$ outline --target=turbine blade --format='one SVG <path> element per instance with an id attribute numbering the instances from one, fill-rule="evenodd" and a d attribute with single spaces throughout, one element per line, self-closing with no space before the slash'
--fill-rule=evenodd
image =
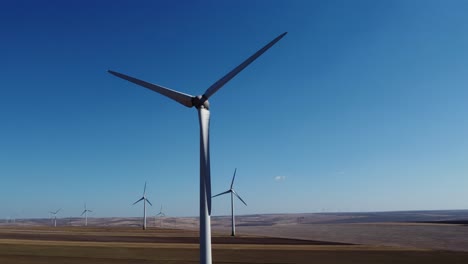
<path id="1" fill-rule="evenodd" d="M 144 197 L 141 198 L 134 203 L 132 204 L 135 205 L 136 204 L 144 199 Z"/>
<path id="2" fill-rule="evenodd" d="M 243 62 L 230 72 L 216 82 L 207 89 L 204 95 L 201 99 L 202 100 L 201 104 L 208 99 L 215 93 L 225 84 L 229 81 L 245 68 L 251 63 L 255 60 L 282 38 L 288 33 L 286 32 L 277 37 L 254 54 Z"/>
<path id="3" fill-rule="evenodd" d="M 61 208 L 59 209 L 54 213 L 57 214 L 60 210 L 61 212 Z"/>
<path id="4" fill-rule="evenodd" d="M 85 211 L 83 211 L 81 215 L 79 216 L 81 216 L 86 213 L 86 209 Z"/>
<path id="5" fill-rule="evenodd" d="M 86 210 L 89 212 L 94 212 L 91 210 Z"/>
<path id="6" fill-rule="evenodd" d="M 232 189 L 233 194 L 238 198 L 247 206 L 247 205 L 243 199 L 233 190 Z"/>
<path id="7" fill-rule="evenodd" d="M 225 194 L 229 193 L 232 191 L 230 190 L 223 192 L 216 195 L 212 196 L 212 198 Z"/>
<path id="8" fill-rule="evenodd" d="M 230 189 L 234 188 L 233 187 L 234 182 L 236 174 L 237 167 L 234 172 L 234 173 L 231 184 Z"/>
<path id="9" fill-rule="evenodd" d="M 173 90 L 154 84 L 149 83 L 117 72 L 110 70 L 108 70 L 108 72 L 120 78 L 124 79 L 128 81 L 144 87 L 167 97 L 189 108 L 193 106 L 192 100 L 193 96 Z"/>
<path id="10" fill-rule="evenodd" d="M 152 207 L 152 203 L 146 198 L 145 199 Z"/>
<path id="11" fill-rule="evenodd" d="M 146 184 L 147 184 L 145 180 L 144 191 L 143 196 L 145 196 L 146 190 Z"/>

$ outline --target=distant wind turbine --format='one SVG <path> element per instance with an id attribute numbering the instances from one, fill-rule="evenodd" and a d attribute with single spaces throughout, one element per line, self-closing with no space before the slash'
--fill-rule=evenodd
<path id="1" fill-rule="evenodd" d="M 57 216 L 58 212 L 62 209 L 61 208 L 59 209 L 58 210 L 54 212 L 50 211 L 52 212 L 48 212 L 53 215 L 54 215 L 54 227 L 58 226 L 57 225 Z"/>
<path id="2" fill-rule="evenodd" d="M 84 210 L 81 215 L 82 217 L 84 213 L 85 217 L 85 226 L 87 226 L 87 214 L 88 212 L 92 212 L 92 210 L 87 209 L 87 206 L 85 202 L 84 206 Z"/>
<path id="3" fill-rule="evenodd" d="M 235 236 L 235 225 L 234 206 L 234 195 L 243 203 L 247 206 L 247 205 L 244 200 L 240 197 L 234 189 L 233 186 L 236 174 L 236 170 L 238 169 L 235 169 L 231 184 L 230 189 L 217 195 L 213 196 L 213 198 L 218 196 L 230 193 L 231 195 L 231 217 L 232 231 L 231 236 Z"/>
<path id="4" fill-rule="evenodd" d="M 200 191 L 199 195 L 200 203 L 200 264 L 212 264 L 211 247 L 211 226 L 210 222 L 211 208 L 211 187 L 210 164 L 209 137 L 210 105 L 208 99 L 213 95 L 228 82 L 245 68 L 285 36 L 287 31 L 274 39 L 216 82 L 209 87 L 203 95 L 195 96 L 183 93 L 141 80 L 110 70 L 108 72 L 116 76 L 151 90 L 169 98 L 189 108 L 195 107 L 198 112 L 200 131 Z M 242 104 L 242 98 L 237 103 Z"/>
<path id="5" fill-rule="evenodd" d="M 163 208 L 162 205 L 161 205 L 159 213 L 156 215 L 156 217 L 160 217 L 160 227 L 162 227 L 162 217 L 163 217 L 167 216 L 163 213 L 162 208 Z"/>
<path id="6" fill-rule="evenodd" d="M 146 230 L 146 202 L 147 202 L 152 206 L 151 202 L 146 198 L 146 181 L 144 187 L 144 192 L 142 197 L 134 203 L 132 204 L 134 205 L 141 201 L 143 201 L 143 209 L 144 207 L 143 216 L 143 230 Z"/>

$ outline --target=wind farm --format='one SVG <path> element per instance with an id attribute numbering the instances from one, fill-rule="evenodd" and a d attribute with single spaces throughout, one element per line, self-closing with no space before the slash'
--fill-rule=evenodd
<path id="1" fill-rule="evenodd" d="M 113 71 L 108 71 L 113 75 L 161 94 L 187 107 L 195 107 L 198 112 L 200 135 L 199 195 L 200 217 L 166 217 L 162 204 L 155 217 L 160 217 L 160 225 L 147 226 L 147 204 L 153 206 L 147 196 L 147 182 L 145 182 L 142 196 L 132 204 L 143 203 L 143 218 L 93 218 L 93 226 L 88 226 L 88 210 L 86 202 L 80 216 L 84 218 L 84 227 L 71 217 L 68 223 L 57 226 L 57 214 L 62 210 L 50 211 L 54 232 L 42 225 L 40 220 L 23 220 L 21 226 L 11 225 L 0 226 L 0 259 L 1 263 L 17 262 L 20 258 L 27 263 L 61 263 L 65 261 L 78 261 L 85 255 L 88 263 L 122 263 L 130 259 L 137 261 L 168 261 L 179 263 L 213 263 L 212 259 L 236 263 L 281 263 L 289 261 L 293 263 L 310 263 L 310 259 L 319 259 L 325 263 L 348 263 L 351 259 L 360 263 L 392 263 L 396 261 L 401 263 L 458 263 L 468 258 L 468 241 L 463 237 L 449 246 L 421 240 L 417 242 L 400 240 L 396 243 L 391 236 L 398 232 L 419 229 L 420 236 L 426 236 L 434 226 L 445 226 L 437 229 L 437 235 L 441 240 L 454 239 L 449 234 L 465 229 L 464 219 L 468 219 L 468 211 L 440 211 L 386 214 L 377 212 L 372 214 L 340 213 L 253 215 L 236 216 L 241 232 L 236 232 L 235 199 L 248 206 L 234 188 L 237 167 L 233 173 L 228 190 L 212 196 L 211 191 L 210 156 L 209 145 L 210 106 L 208 99 L 230 80 L 284 37 L 284 32 L 272 40 L 208 88 L 202 96 L 192 96 Z M 212 204 L 210 199 L 230 193 L 230 217 L 217 216 L 211 219 Z M 357 239 L 359 233 L 376 232 L 372 227 L 376 224 L 387 230 L 379 233 L 378 239 Z M 329 235 L 320 228 L 341 229 L 342 236 Z M 40 255 L 33 253 L 44 247 L 44 241 L 47 245 Z M 162 217 L 174 225 L 162 225 Z M 13 249 L 18 253 L 13 255 L 6 253 Z M 231 231 L 230 236 L 225 235 L 228 227 Z M 66 252 L 64 256 L 53 252 Z M 274 180 L 283 180 L 281 176 Z M 242 254 L 235 254 L 239 249 Z"/>
<path id="2" fill-rule="evenodd" d="M 216 2 L 138 1 L 68 1 L 42 2 L 26 0 L 1 3 L 0 22 L 2 35 L 0 92 L 0 199 L 0 263 L 25 264 L 213 263 L 390 264 L 468 263 L 468 166 L 468 124 L 468 78 L 466 73 L 468 57 L 468 2 L 459 1 L 325 1 L 220 1 Z"/>

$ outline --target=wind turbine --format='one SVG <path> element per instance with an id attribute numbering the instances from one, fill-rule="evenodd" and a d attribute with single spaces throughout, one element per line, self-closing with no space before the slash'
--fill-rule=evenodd
<path id="1" fill-rule="evenodd" d="M 165 217 L 165 215 L 162 211 L 162 206 L 161 204 L 160 211 L 156 216 L 156 217 L 160 216 L 158 217 Z M 160 218 L 160 227 L 162 227 L 162 218 Z"/>
<path id="2" fill-rule="evenodd" d="M 210 167 L 209 140 L 209 125 L 210 115 L 208 99 L 229 81 L 287 34 L 287 31 L 274 39 L 254 54 L 209 87 L 203 95 L 195 96 L 183 93 L 141 80 L 110 70 L 108 72 L 118 77 L 144 87 L 167 97 L 189 108 L 195 107 L 198 112 L 200 131 L 200 222 L 200 264 L 212 264 L 211 251 L 211 228 L 210 224 L 211 206 L 211 190 Z"/>
<path id="3" fill-rule="evenodd" d="M 237 193 L 233 188 L 234 180 L 235 180 L 236 172 L 237 169 L 235 169 L 231 184 L 230 189 L 217 195 L 213 196 L 213 198 L 218 196 L 230 193 L 231 195 L 231 217 L 232 231 L 231 236 L 235 236 L 235 225 L 234 206 L 234 195 L 243 203 L 247 206 L 247 205 L 245 202 Z"/>
<path id="4" fill-rule="evenodd" d="M 85 226 L 87 226 L 87 214 L 88 212 L 92 212 L 92 210 L 88 210 L 86 204 L 85 202 L 84 206 L 84 210 L 81 215 L 82 217 L 84 213 L 85 217 Z"/>
<path id="5" fill-rule="evenodd" d="M 146 181 L 144 187 L 144 192 L 142 197 L 134 203 L 132 204 L 134 205 L 143 200 L 144 207 L 143 222 L 143 230 L 146 230 L 146 202 L 147 202 L 152 206 L 151 202 L 146 198 Z"/>
<path id="6" fill-rule="evenodd" d="M 61 208 L 59 209 L 58 210 L 54 212 L 50 211 L 49 213 L 54 215 L 54 227 L 58 226 L 57 225 L 57 215 L 60 210 L 61 210 Z"/>

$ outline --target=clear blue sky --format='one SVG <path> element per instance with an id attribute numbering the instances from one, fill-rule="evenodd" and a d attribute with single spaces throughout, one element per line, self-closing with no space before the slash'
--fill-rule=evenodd
<path id="1" fill-rule="evenodd" d="M 276 36 L 286 31 L 290 33 L 211 98 L 211 117 L 212 188 L 214 193 L 227 190 L 234 168 L 239 168 L 235 186 L 249 207 L 237 204 L 238 214 L 349 211 L 442 209 L 468 208 L 468 2 L 460 1 L 172 1 L 11 1 L 0 3 L 0 183 L 1 217 L 47 217 L 47 211 L 63 208 L 63 216 L 79 216 L 85 200 L 97 216 L 141 216 L 141 206 L 130 206 L 141 196 L 144 182 L 148 180 L 148 197 L 154 205 L 150 214 L 156 214 L 162 202 L 168 216 L 198 216 L 198 126 L 197 113 L 155 93 L 112 76 L 105 71 L 112 69 L 193 95 L 201 94 L 215 81 Z M 213 215 L 229 214 L 229 198 L 225 196 L 213 200 Z"/>

